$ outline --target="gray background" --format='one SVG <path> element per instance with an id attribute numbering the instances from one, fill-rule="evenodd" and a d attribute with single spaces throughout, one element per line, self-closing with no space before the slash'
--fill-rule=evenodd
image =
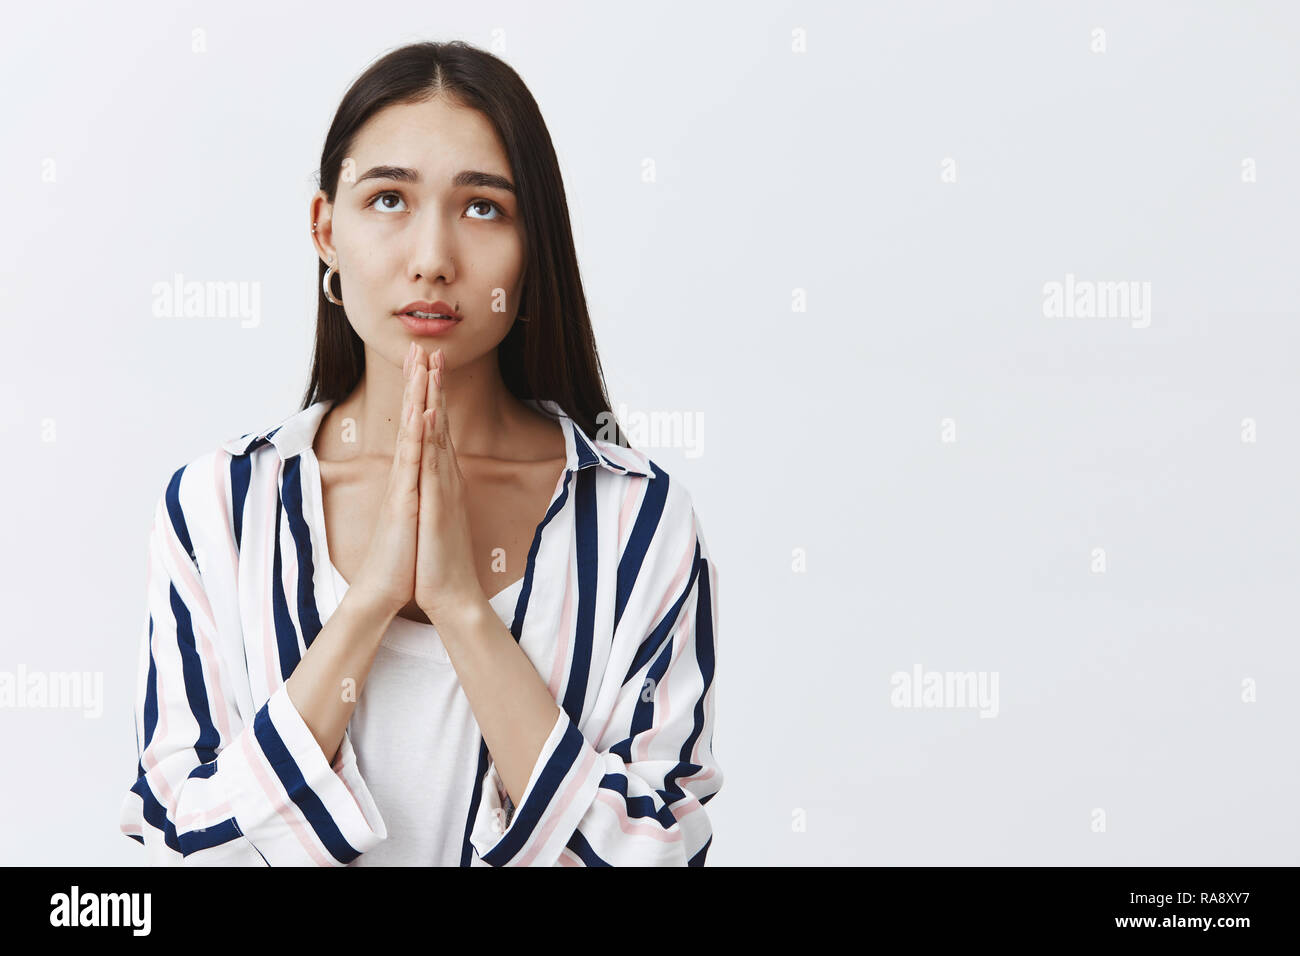
<path id="1" fill-rule="evenodd" d="M 131 719 L 151 509 L 173 469 L 228 439 L 294 412 L 309 364 L 316 274 L 306 215 L 321 143 L 340 95 L 373 58 L 408 41 L 458 38 L 502 51 L 537 97 L 560 156 L 610 397 L 635 409 L 691 411 L 705 421 L 704 455 L 645 449 L 692 492 L 721 578 L 716 750 L 726 781 L 714 802 L 712 864 L 1297 864 L 1297 510 L 1295 484 L 1300 13 L 1289 3 L 821 3 L 493 4 L 201 4 L 52 3 L 11 9 L 0 46 L 4 104 L 0 423 L 3 433 L 0 669 L 102 671 L 105 713 L 0 709 L 2 863 L 131 864 L 144 854 L 116 825 L 137 761 Z M 262 323 L 153 318 L 150 289 L 174 275 L 261 283 Z M 1078 279 L 1151 282 L 1151 324 L 1044 317 L 1043 283 Z M 891 673 L 925 669 L 998 673 L 1000 713 L 891 707 Z M 208 52 L 191 53 L 192 29 L 206 30 Z M 791 52 L 794 30 L 807 30 L 807 53 Z M 1106 52 L 1090 51 L 1093 28 L 1105 29 Z M 1106 550 L 1106 573 L 1089 568 L 1096 547 Z"/>

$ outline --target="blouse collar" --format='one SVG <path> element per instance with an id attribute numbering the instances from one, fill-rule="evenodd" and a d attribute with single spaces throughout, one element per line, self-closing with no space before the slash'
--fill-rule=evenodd
<path id="1" fill-rule="evenodd" d="M 525 403 L 560 422 L 566 445 L 566 470 L 573 472 L 599 465 L 615 473 L 630 477 L 655 478 L 655 470 L 648 458 L 633 449 L 594 440 L 552 400 L 523 399 Z M 283 461 L 289 460 L 312 446 L 321 422 L 334 402 L 330 399 L 317 402 L 262 431 L 243 435 L 223 442 L 221 447 L 233 456 L 246 455 L 265 445 L 273 446 Z"/>

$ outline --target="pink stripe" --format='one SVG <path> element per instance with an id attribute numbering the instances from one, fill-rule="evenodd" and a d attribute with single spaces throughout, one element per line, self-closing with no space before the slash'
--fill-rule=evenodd
<path id="1" fill-rule="evenodd" d="M 597 792 L 597 799 L 609 806 L 616 813 L 621 831 L 629 835 L 649 838 L 665 843 L 679 842 L 682 837 L 681 828 L 666 829 L 656 820 L 640 818 L 634 821 L 627 816 L 625 800 L 619 795 L 605 788 L 600 788 Z"/>
<path id="2" fill-rule="evenodd" d="M 167 740 L 167 696 L 157 687 L 158 719 L 153 737 L 141 756 L 141 764 L 144 769 L 148 785 L 161 797 L 171 816 L 175 814 L 177 798 L 163 772 L 156 772 L 161 765 L 155 753 L 159 743 Z M 229 815 L 232 811 L 229 803 L 224 801 L 219 805 L 204 811 L 194 811 L 173 819 L 173 825 L 179 831 L 206 814 L 217 815 Z M 149 548 L 147 559 L 147 579 L 151 591 L 159 583 L 154 580 L 153 548 Z M 161 675 L 168 670 L 155 664 L 156 681 L 161 684 Z M 155 621 L 154 636 L 159 632 L 159 622 Z M 150 653 L 155 653 L 151 638 Z M 155 521 L 160 520 L 160 515 L 155 515 Z M 156 526 L 155 531 L 166 526 Z"/>
<path id="3" fill-rule="evenodd" d="M 627 533 L 634 504 L 642 494 L 648 479 L 629 479 L 619 519 L 618 544 L 616 553 L 621 554 L 627 539 Z"/>
<path id="4" fill-rule="evenodd" d="M 158 721 L 155 727 L 154 737 L 149 741 L 141 758 L 141 763 L 147 772 L 156 767 L 158 762 L 153 752 L 155 744 L 160 740 L 166 740 L 167 714 L 166 698 L 160 686 L 156 688 L 158 704 Z M 153 556 L 152 546 L 149 550 L 147 577 L 150 603 L 152 601 L 152 593 L 155 588 Z M 156 621 L 149 638 L 149 652 L 156 658 L 153 641 L 158 631 L 158 625 Z M 161 792 L 166 802 L 171 803 L 170 790 L 165 780 L 161 780 Z M 161 685 L 162 668 L 156 666 L 156 684 Z"/>
<path id="5" fill-rule="evenodd" d="M 291 830 L 304 850 L 318 866 L 327 867 L 332 865 L 316 848 L 313 835 L 308 834 L 305 826 L 284 802 L 261 762 L 263 758 L 259 748 L 252 748 L 249 734 L 240 738 L 248 765 L 278 814 Z"/>
<path id="6" fill-rule="evenodd" d="M 230 561 L 230 565 L 234 570 L 234 580 L 238 582 L 238 573 L 239 555 L 235 540 L 229 497 L 232 492 L 228 480 L 231 455 L 227 452 L 219 451 L 214 459 L 214 489 L 220 512 L 222 526 L 225 532 L 224 536 Z"/>
<path id="7" fill-rule="evenodd" d="M 561 616 L 558 628 L 558 641 L 554 652 L 551 675 L 548 681 L 548 687 L 553 697 L 558 701 L 561 697 L 564 674 L 566 668 L 572 623 L 572 611 L 574 583 L 574 566 L 571 547 L 567 563 L 565 593 L 563 601 Z"/>
<path id="8" fill-rule="evenodd" d="M 263 617 L 262 641 L 266 672 L 266 693 L 268 697 L 276 691 L 281 682 L 274 661 L 275 636 L 274 625 L 272 620 L 275 535 L 275 509 L 267 505 L 266 528 L 263 537 L 266 560 L 264 579 L 266 587 L 266 591 L 261 602 Z M 273 471 L 269 470 L 269 494 L 265 492 L 262 496 L 263 501 L 279 500 L 277 484 L 279 467 Z M 268 495 L 276 495 L 274 499 Z"/>
<path id="9" fill-rule="evenodd" d="M 281 548 L 282 562 L 282 585 L 286 596 L 287 612 L 294 629 L 296 640 L 302 629 L 299 618 L 298 593 L 298 566 L 297 549 L 293 543 L 292 531 L 288 526 L 288 514 L 284 511 L 282 518 L 281 539 L 285 546 Z"/>
<path id="10" fill-rule="evenodd" d="M 705 781 L 715 776 L 716 770 L 715 766 L 705 766 L 700 759 L 700 749 L 705 740 L 702 732 L 696 737 L 690 756 L 690 763 L 701 766 L 701 770 L 697 773 L 676 778 L 679 787 L 684 783 Z M 702 807 L 697 798 L 683 788 L 688 798 L 670 808 L 679 821 Z M 712 712 L 713 702 L 713 693 L 717 684 L 711 684 L 705 695 L 704 706 L 706 726 Z M 694 617 L 692 617 L 692 635 L 694 635 Z M 711 586 L 710 591 L 711 599 L 714 592 Z M 685 809 L 677 810 L 685 803 Z"/>
<path id="11" fill-rule="evenodd" d="M 329 563 L 327 538 L 324 532 L 325 527 L 323 498 L 317 492 L 323 492 L 323 484 L 319 477 L 318 460 L 314 454 L 303 459 L 312 470 L 313 481 L 304 482 L 306 499 L 305 508 L 310 509 L 312 520 L 309 524 L 316 540 L 320 542 L 319 550 L 313 545 L 313 559 L 320 558 L 319 570 L 323 573 L 332 576 L 328 568 Z M 344 752 L 343 741 L 348 741 L 347 728 L 339 747 L 336 760 L 332 763 L 331 768 L 361 812 L 361 804 L 343 772 L 344 764 Z M 330 616 L 337 611 L 338 603 L 332 582 L 327 592 L 331 606 Z M 322 624 L 329 619 L 326 615 Z"/>
<path id="12" fill-rule="evenodd" d="M 215 629 L 215 618 L 201 583 L 195 574 L 187 554 L 183 553 L 173 534 L 166 535 L 177 565 L 193 600 L 204 614 L 206 619 L 202 621 L 194 621 L 202 671 L 210 675 L 212 686 L 208 694 L 216 720 L 220 741 L 230 742 L 231 734 L 227 713 L 233 704 L 225 697 L 221 677 L 221 662 L 212 639 Z"/>
<path id="13" fill-rule="evenodd" d="M 160 743 L 167 741 L 167 715 L 170 708 L 163 678 L 163 673 L 170 673 L 170 668 L 163 666 L 157 660 L 154 641 L 160 629 L 160 622 L 155 621 L 149 651 L 155 656 L 156 684 L 158 707 L 158 719 L 153 736 L 141 757 L 141 765 L 145 768 L 148 785 L 162 798 L 163 803 L 174 812 L 176 797 L 164 773 L 154 773 L 161 765 L 155 753 Z M 155 588 L 170 587 L 170 580 L 164 567 L 161 572 L 164 581 L 157 581 L 154 576 L 153 547 L 149 549 L 148 574 L 150 601 Z M 162 523 L 168 521 L 164 506 L 160 501 L 155 517 L 154 527 L 151 534 L 163 533 L 167 525 Z M 170 610 L 170 601 L 164 601 L 163 605 Z M 173 616 L 173 631 L 175 625 Z"/>
<path id="14" fill-rule="evenodd" d="M 677 593 L 686 579 L 689 569 L 694 557 L 695 540 L 686 552 L 664 596 L 662 603 L 652 619 L 652 625 L 657 624 L 676 598 Z"/>
<path id="15" fill-rule="evenodd" d="M 686 799 L 671 807 L 670 811 L 679 822 L 685 819 L 698 810 L 703 810 L 703 806 L 695 796 L 688 791 L 683 791 L 688 795 Z M 712 768 L 707 773 L 698 778 L 678 778 L 678 782 L 687 779 L 703 779 L 712 775 Z"/>
<path id="16" fill-rule="evenodd" d="M 654 700 L 654 719 L 651 727 L 639 734 L 634 746 L 630 752 L 640 754 L 639 760 L 648 760 L 650 745 L 661 729 L 669 723 L 673 715 L 669 692 L 670 676 L 680 673 L 675 667 L 686 646 L 691 643 L 694 627 L 694 615 L 689 614 L 679 633 L 684 639 L 674 641 L 672 656 L 661 680 L 655 689 Z"/>
<path id="17" fill-rule="evenodd" d="M 192 617 L 198 616 L 192 613 L 197 610 L 202 613 L 203 619 L 202 623 L 215 630 L 215 619 L 211 606 L 194 570 L 194 566 L 187 553 L 183 552 L 169 521 L 166 527 L 165 537 L 169 549 L 177 568 L 177 582 L 186 586 L 192 598 L 186 603 Z"/>
<path id="18" fill-rule="evenodd" d="M 713 565 L 710 561 L 707 566 L 710 577 L 709 585 L 710 614 L 714 621 L 713 633 L 716 634 L 716 572 Z M 699 773 L 678 778 L 679 783 L 690 781 L 701 781 L 706 780 L 714 776 L 715 768 L 710 766 L 702 769 Z M 706 691 L 704 699 L 704 716 L 706 725 L 713 710 L 713 694 L 717 683 L 712 683 Z M 691 763 L 703 766 L 699 756 L 701 746 L 704 741 L 704 736 L 702 732 L 696 739 L 691 752 Z"/>
<path id="19" fill-rule="evenodd" d="M 233 815 L 232 807 L 228 801 L 223 801 L 222 803 L 213 807 L 196 810 L 177 818 L 174 823 L 177 830 L 188 829 L 190 824 L 202 819 L 217 820 Z"/>
<path id="20" fill-rule="evenodd" d="M 548 822 L 539 830 L 535 830 L 530 840 L 531 848 L 518 860 L 518 865 L 528 866 L 536 857 L 581 787 L 597 759 L 597 753 L 588 745 L 584 745 L 585 757 L 576 772 L 571 772 L 571 779 L 568 787 L 558 800 L 552 800 L 546 811 Z"/>
<path id="21" fill-rule="evenodd" d="M 677 570 L 662 602 L 659 609 L 652 619 L 652 623 L 657 623 L 673 601 L 686 576 L 687 571 L 694 556 L 694 542 L 691 549 Z M 617 705 L 609 714 L 599 736 L 596 738 L 598 742 L 604 740 L 617 710 Z M 644 687 L 644 679 L 635 692 L 639 695 Z M 679 652 L 680 648 L 674 654 L 674 659 Z M 657 701 L 658 688 L 656 688 L 656 699 Z M 669 672 L 665 672 L 666 678 Z"/>
<path id="22" fill-rule="evenodd" d="M 580 867 L 582 864 L 575 854 L 566 847 L 561 853 L 559 860 L 560 865 L 567 867 Z"/>
<path id="23" fill-rule="evenodd" d="M 602 442 L 598 444 L 599 451 L 612 461 L 628 470 L 638 471 L 645 470 L 642 463 L 631 457 L 634 453 L 612 442 Z"/>

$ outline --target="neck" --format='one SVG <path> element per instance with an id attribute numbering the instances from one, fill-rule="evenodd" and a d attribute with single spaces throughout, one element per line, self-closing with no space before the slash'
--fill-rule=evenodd
<path id="1" fill-rule="evenodd" d="M 518 419 L 518 401 L 509 391 L 500 375 L 496 351 L 492 350 L 467 365 L 445 369 L 442 384 L 453 446 L 458 456 L 506 457 L 507 436 Z M 401 369 L 367 347 L 365 372 L 354 392 L 341 402 L 345 415 L 357 421 L 356 456 L 391 461 L 395 452 L 405 384 Z"/>

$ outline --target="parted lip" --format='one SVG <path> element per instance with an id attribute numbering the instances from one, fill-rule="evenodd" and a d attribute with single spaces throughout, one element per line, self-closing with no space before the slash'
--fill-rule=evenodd
<path id="1" fill-rule="evenodd" d="M 460 314 L 453 309 L 451 305 L 441 300 L 430 302 L 420 300 L 408 304 L 397 311 L 398 315 L 416 311 L 428 313 L 438 313 L 448 315 L 458 320 L 462 318 Z"/>

